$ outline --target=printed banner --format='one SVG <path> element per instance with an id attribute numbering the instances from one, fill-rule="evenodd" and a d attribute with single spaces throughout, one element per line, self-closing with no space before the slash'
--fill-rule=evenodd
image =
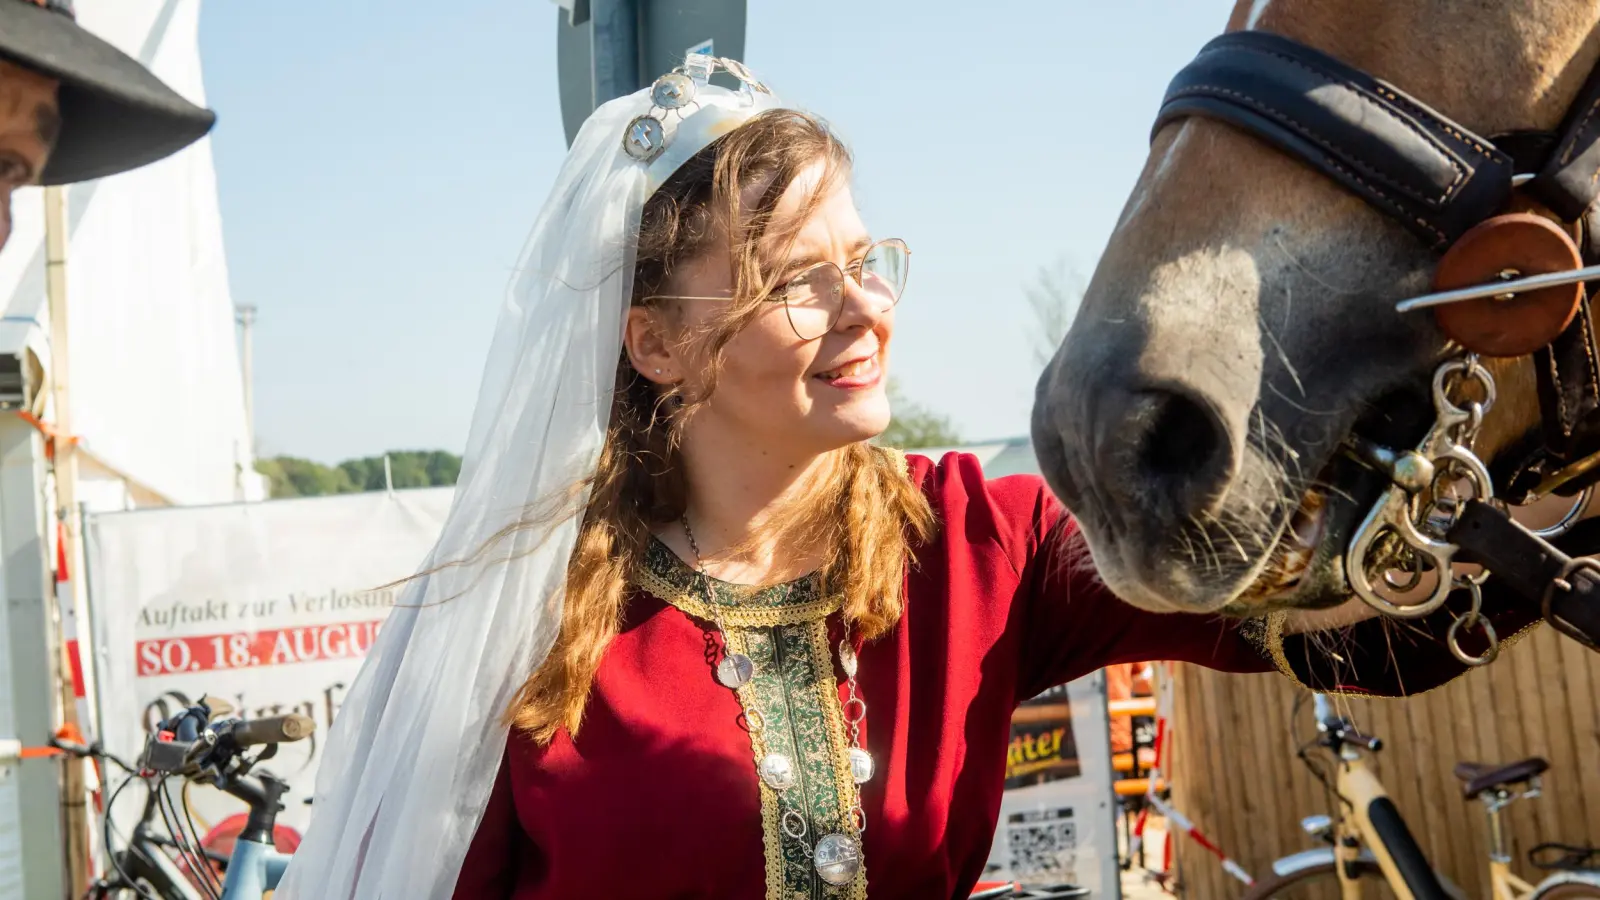
<path id="1" fill-rule="evenodd" d="M 1096 900 L 1120 898 L 1113 785 L 1104 672 L 1097 672 L 1047 692 L 1019 706 L 1013 717 L 1004 793 L 997 830 L 984 880 L 1009 880 L 1040 886 L 1071 884 L 1086 888 Z"/>
<path id="2" fill-rule="evenodd" d="M 400 590 L 383 586 L 413 574 L 434 544 L 443 525 L 454 490 L 441 488 L 220 506 L 142 510 L 89 516 L 86 526 L 91 621 L 95 639 L 101 732 L 108 748 L 130 762 L 140 754 L 146 733 L 156 723 L 206 694 L 224 698 L 248 718 L 299 712 L 316 720 L 317 732 L 309 740 L 285 745 L 263 767 L 291 785 L 279 823 L 301 833 L 306 826 L 320 743 Z M 197 787 L 188 792 L 200 834 L 234 832 L 244 804 L 214 789 Z M 117 822 L 136 820 L 146 796 L 135 788 L 117 800 Z"/>

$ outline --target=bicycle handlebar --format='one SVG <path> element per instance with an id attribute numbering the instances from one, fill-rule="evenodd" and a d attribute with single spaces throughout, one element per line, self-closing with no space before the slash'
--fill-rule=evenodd
<path id="1" fill-rule="evenodd" d="M 1382 742 L 1380 738 L 1369 736 L 1348 728 L 1339 728 L 1333 736 L 1340 742 L 1362 748 L 1372 752 L 1376 752 L 1382 749 Z"/>
<path id="2" fill-rule="evenodd" d="M 1323 740 L 1326 745 L 1336 748 L 1342 745 L 1347 745 L 1375 752 L 1382 750 L 1382 739 L 1364 734 L 1355 729 L 1349 721 L 1335 714 L 1327 696 L 1321 692 L 1313 694 L 1314 714 L 1318 730 L 1326 736 Z"/>
<path id="3" fill-rule="evenodd" d="M 154 772 L 193 776 L 208 768 L 221 772 L 231 765 L 238 751 L 251 746 L 287 743 L 307 738 L 315 729 L 314 720 L 299 713 L 252 720 L 237 718 L 218 720 L 203 702 L 161 723 L 147 741 L 141 765 Z"/>
<path id="4" fill-rule="evenodd" d="M 315 732 L 315 721 L 302 714 L 289 714 L 253 720 L 233 719 L 218 730 L 219 738 L 224 735 L 229 736 L 237 748 L 265 744 L 287 743 L 302 740 Z"/>

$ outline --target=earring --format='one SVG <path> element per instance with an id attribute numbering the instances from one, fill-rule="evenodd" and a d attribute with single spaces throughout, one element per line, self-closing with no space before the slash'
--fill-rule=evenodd
<path id="1" fill-rule="evenodd" d="M 662 370 L 660 368 L 656 368 L 653 372 L 657 375 L 661 375 L 662 374 Z"/>

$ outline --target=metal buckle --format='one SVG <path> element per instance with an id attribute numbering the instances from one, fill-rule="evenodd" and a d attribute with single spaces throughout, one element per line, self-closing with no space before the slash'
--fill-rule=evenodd
<path id="1" fill-rule="evenodd" d="M 1429 614 L 1443 605 L 1454 587 L 1451 573 L 1457 546 L 1422 530 L 1414 519 L 1414 501 L 1423 489 L 1424 473 L 1429 481 L 1448 466 L 1471 485 L 1476 500 L 1491 501 L 1494 497 L 1492 479 L 1484 463 L 1469 449 L 1471 435 L 1481 423 L 1483 412 L 1492 406 L 1496 394 L 1493 380 L 1474 357 L 1442 363 L 1434 373 L 1432 393 L 1436 416 L 1435 424 L 1410 454 L 1385 453 L 1397 464 L 1382 467 L 1378 454 L 1369 449 L 1364 455 L 1368 465 L 1379 465 L 1393 482 L 1359 525 L 1346 551 L 1345 578 L 1356 595 L 1370 606 L 1394 618 L 1418 618 Z M 1436 573 L 1437 584 L 1429 597 L 1419 603 L 1399 605 L 1380 594 L 1367 568 L 1381 534 L 1393 531 L 1415 557 Z M 1455 405 L 1447 395 L 1447 378 L 1456 374 L 1479 380 L 1486 394 L 1482 403 L 1469 403 L 1465 409 Z M 1397 465 L 1404 458 L 1406 466 Z"/>
<path id="2" fill-rule="evenodd" d="M 1586 570 L 1600 580 L 1600 561 L 1593 557 L 1573 557 L 1563 568 L 1560 574 L 1546 586 L 1541 602 L 1541 613 L 1546 622 L 1566 636 L 1593 650 L 1600 650 L 1600 636 L 1590 635 L 1580 630 L 1576 626 L 1554 614 L 1552 610 L 1552 603 L 1556 590 L 1571 591 L 1572 587 L 1568 577 L 1581 570 Z"/>

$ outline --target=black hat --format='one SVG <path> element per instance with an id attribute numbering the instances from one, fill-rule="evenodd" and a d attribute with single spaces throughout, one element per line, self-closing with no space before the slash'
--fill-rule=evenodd
<path id="1" fill-rule="evenodd" d="M 134 169 L 173 154 L 204 136 L 215 122 L 215 113 L 186 101 L 135 60 L 75 23 L 71 0 L 0 0 L 0 59 L 59 80 L 60 135 L 39 181 L 46 186 L 81 181 Z"/>

